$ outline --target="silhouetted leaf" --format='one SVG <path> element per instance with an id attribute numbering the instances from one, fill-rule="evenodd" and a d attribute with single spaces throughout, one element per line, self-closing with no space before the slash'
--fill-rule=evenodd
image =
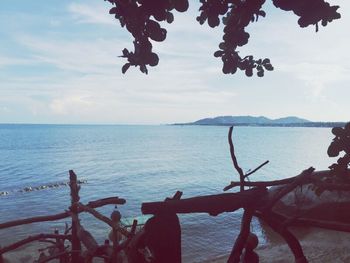
<path id="1" fill-rule="evenodd" d="M 272 65 L 267 63 L 268 64 L 264 64 L 265 69 L 269 71 L 272 71 L 274 69 Z"/>
<path id="2" fill-rule="evenodd" d="M 122 69 L 122 73 L 125 74 L 125 73 L 129 68 L 131 64 L 129 63 L 127 63 L 123 65 Z"/>
<path id="3" fill-rule="evenodd" d="M 123 56 L 127 57 L 129 55 L 129 51 L 125 48 L 122 50 Z"/>
<path id="4" fill-rule="evenodd" d="M 159 60 L 159 59 L 158 55 L 154 53 L 150 53 L 148 60 L 148 64 L 151 66 L 156 66 L 158 64 Z"/>
<path id="5" fill-rule="evenodd" d="M 266 16 L 266 14 L 263 10 L 259 10 L 258 15 L 264 17 Z"/>
<path id="6" fill-rule="evenodd" d="M 258 71 L 257 74 L 258 77 L 263 77 L 264 75 L 264 71 L 262 70 L 260 71 Z"/>
<path id="7" fill-rule="evenodd" d="M 220 24 L 220 20 L 219 17 L 215 16 L 209 16 L 208 19 L 208 23 L 210 27 L 215 27 L 219 25 Z"/>
<path id="8" fill-rule="evenodd" d="M 189 4 L 187 0 L 176 0 L 175 2 L 174 0 L 174 5 L 175 9 L 179 12 L 183 12 L 187 11 L 187 10 L 189 6 Z"/>
<path id="9" fill-rule="evenodd" d="M 113 7 L 109 10 L 109 14 L 116 14 L 118 10 L 117 7 Z"/>
<path id="10" fill-rule="evenodd" d="M 166 19 L 168 23 L 172 23 L 174 21 L 174 17 L 172 13 L 168 12 L 167 14 L 167 18 Z"/>
<path id="11" fill-rule="evenodd" d="M 223 55 L 225 53 L 223 52 L 225 51 L 219 50 L 214 53 L 214 57 L 219 57 Z"/>
<path id="12" fill-rule="evenodd" d="M 253 74 L 252 68 L 247 68 L 245 71 L 245 75 L 249 77 L 251 77 Z"/>

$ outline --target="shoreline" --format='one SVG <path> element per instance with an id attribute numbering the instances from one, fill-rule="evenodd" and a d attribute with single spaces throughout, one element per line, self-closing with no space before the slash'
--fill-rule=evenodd
<path id="1" fill-rule="evenodd" d="M 310 263 L 339 263 L 350 262 L 350 252 L 349 248 L 350 244 L 350 233 L 336 231 L 316 228 L 292 228 L 292 232 L 298 237 L 306 257 Z M 267 244 L 259 245 L 255 251 L 259 256 L 260 263 L 295 263 L 294 257 L 287 244 L 276 234 L 271 232 L 269 235 Z M 229 255 L 228 255 L 215 258 L 204 261 L 203 263 L 226 263 Z"/>

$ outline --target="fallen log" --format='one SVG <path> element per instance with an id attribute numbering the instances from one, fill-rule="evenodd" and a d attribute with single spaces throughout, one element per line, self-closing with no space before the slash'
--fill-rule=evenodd
<path id="1" fill-rule="evenodd" d="M 169 200 L 161 202 L 152 202 L 142 203 L 141 210 L 143 214 L 151 214 L 174 213 L 207 213 L 214 216 L 224 212 L 232 212 L 242 208 L 250 206 L 258 201 L 262 200 L 262 197 L 267 196 L 267 192 L 266 188 L 256 188 L 237 193 L 226 193 L 214 195 L 202 196 L 189 198 L 185 199 L 175 200 Z"/>

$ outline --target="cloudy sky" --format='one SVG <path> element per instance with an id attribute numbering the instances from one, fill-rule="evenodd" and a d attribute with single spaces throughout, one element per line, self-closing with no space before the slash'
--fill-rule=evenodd
<path id="1" fill-rule="evenodd" d="M 241 50 L 241 54 L 264 58 L 269 57 L 276 70 L 272 72 L 267 72 L 264 78 L 248 78 L 241 72 L 234 75 L 224 75 L 221 71 L 221 61 L 212 56 L 222 36 L 220 29 L 211 29 L 207 25 L 201 26 L 195 21 L 198 5 L 190 0 L 190 10 L 185 14 L 175 13 L 174 24 L 164 26 L 169 30 L 166 42 L 153 44 L 160 57 L 160 63 L 156 68 L 149 68 L 149 74 L 145 75 L 135 68 L 131 68 L 124 76 L 120 70 L 125 61 L 118 57 L 124 47 L 132 48 L 132 38 L 108 12 L 110 4 L 102 0 L 37 0 L 33 1 L 13 0 L 0 0 L 0 123 L 60 123 L 153 124 L 194 121 L 201 118 L 222 115 L 262 115 L 273 118 L 293 115 L 316 121 L 350 121 L 350 51 L 350 2 L 345 0 L 330 1 L 341 6 L 342 19 L 323 27 L 316 34 L 314 27 L 302 29 L 297 26 L 297 17 L 266 4 L 267 17 L 249 26 L 250 43 Z"/>

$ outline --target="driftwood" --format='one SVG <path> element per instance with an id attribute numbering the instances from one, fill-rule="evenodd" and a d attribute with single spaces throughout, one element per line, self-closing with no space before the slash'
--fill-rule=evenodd
<path id="1" fill-rule="evenodd" d="M 285 240 L 294 255 L 295 259 L 295 262 L 301 263 L 305 263 L 308 262 L 303 252 L 303 250 L 298 240 L 287 228 L 288 227 L 283 227 L 282 223 L 271 213 L 261 213 L 263 214 L 259 214 L 259 218 L 263 220 L 265 222 L 277 233 Z"/>
<path id="2" fill-rule="evenodd" d="M 43 216 L 34 217 L 16 220 L 3 223 L 0 223 L 0 230 L 6 228 L 22 225 L 40 222 L 50 221 L 54 221 L 70 217 L 71 215 L 69 211 L 53 215 Z M 97 200 L 92 202 L 89 202 L 86 206 L 90 207 L 91 208 L 96 208 L 111 204 L 115 205 L 120 204 L 120 205 L 125 204 L 125 199 L 124 199 L 117 197 L 109 197 L 111 198 L 106 198 Z M 78 209 L 77 213 L 85 212 L 82 208 L 78 207 Z"/>
<path id="3" fill-rule="evenodd" d="M 243 216 L 242 218 L 241 229 L 239 234 L 234 245 L 230 255 L 228 259 L 228 263 L 238 263 L 240 260 L 241 255 L 243 249 L 246 244 L 247 239 L 250 232 L 250 226 L 253 214 L 253 208 L 249 208 L 244 210 Z"/>
<path id="4" fill-rule="evenodd" d="M 310 177 L 304 178 L 302 182 L 303 184 L 312 183 L 319 185 L 323 187 L 328 190 L 341 190 L 346 191 L 350 190 L 350 185 L 344 184 L 336 184 L 323 182 L 321 179 L 326 177 L 330 177 L 337 174 L 329 170 L 325 170 L 323 171 L 314 171 Z M 289 184 L 294 182 L 299 175 L 279 180 L 267 181 L 243 181 L 244 186 L 251 187 L 264 187 L 284 185 Z M 232 188 L 240 186 L 241 183 L 237 181 L 233 181 L 222 190 L 226 191 Z M 350 170 L 348 170 L 343 172 L 345 175 L 350 177 Z"/>
<path id="5" fill-rule="evenodd" d="M 47 257 L 43 259 L 41 259 L 37 262 L 39 263 L 43 263 L 48 262 L 54 259 L 68 256 L 68 255 L 72 253 L 69 251 L 63 251 L 65 252 L 61 252 Z"/>
<path id="6" fill-rule="evenodd" d="M 96 218 L 107 224 L 113 229 L 120 232 L 121 233 L 125 236 L 128 237 L 130 234 L 127 230 L 112 221 L 112 220 L 105 216 L 100 213 L 94 209 L 88 206 L 82 205 L 84 204 L 79 204 L 79 208 L 80 208 L 85 212 L 87 212 L 94 216 Z"/>
<path id="7" fill-rule="evenodd" d="M 243 171 L 239 165 L 238 164 L 237 159 L 234 152 L 234 145 L 232 141 L 232 136 L 233 126 L 231 126 L 229 130 L 228 137 L 228 142 L 229 142 L 231 158 L 233 163 L 234 167 L 238 173 L 239 174 L 240 182 L 240 191 L 244 191 L 244 183 L 243 185 L 244 179 L 244 175 Z"/>
<path id="8" fill-rule="evenodd" d="M 233 263 L 240 262 L 243 248 L 246 246 L 247 238 L 250 233 L 250 226 L 252 217 L 255 216 L 264 221 L 277 233 L 285 240 L 294 255 L 296 262 L 305 263 L 307 260 L 298 239 L 288 230 L 289 226 L 305 225 L 345 231 L 350 231 L 350 225 L 336 223 L 304 218 L 301 216 L 297 216 L 290 218 L 275 213 L 272 208 L 287 194 L 294 190 L 297 186 L 311 183 L 325 190 L 350 190 L 350 184 L 346 185 L 330 183 L 326 179 L 330 178 L 335 175 L 335 171 L 321 171 L 315 172 L 313 167 L 305 170 L 299 175 L 281 180 L 253 182 L 245 181 L 249 176 L 257 171 L 269 162 L 267 161 L 260 165 L 256 168 L 244 174 L 235 155 L 232 139 L 233 126 L 229 129 L 228 138 L 232 162 L 239 175 L 239 182 L 234 181 L 224 188 L 224 192 L 234 187 L 240 187 L 240 192 L 236 193 L 194 197 L 180 200 L 168 199 L 162 202 L 143 203 L 141 209 L 144 214 L 165 215 L 170 215 L 176 213 L 208 213 L 211 215 L 216 215 L 223 212 L 233 212 L 240 208 L 244 209 L 241 226 L 241 230 L 232 249 L 228 262 Z M 271 186 L 281 186 L 279 190 L 271 193 L 265 188 Z M 350 171 L 341 170 L 343 174 L 350 175 Z M 247 190 L 243 190 L 245 186 L 255 188 Z"/>
<path id="9" fill-rule="evenodd" d="M 64 235 L 60 235 L 56 229 L 54 234 L 40 234 L 35 236 L 31 236 L 4 247 L 0 248 L 0 263 L 2 263 L 3 259 L 2 255 L 7 252 L 14 250 L 24 245 L 34 241 L 38 241 L 50 243 L 50 246 L 42 249 L 42 253 L 37 262 L 43 263 L 58 258 L 60 263 L 79 263 L 81 262 L 90 263 L 94 257 L 102 257 L 106 262 L 115 263 L 112 256 L 121 250 L 126 249 L 129 243 L 135 234 L 137 221 L 134 221 L 130 232 L 122 227 L 116 227 L 110 219 L 97 212 L 94 208 L 110 204 L 124 204 L 126 200 L 116 197 L 106 198 L 90 202 L 86 205 L 79 203 L 79 191 L 80 187 L 76 175 L 73 171 L 69 171 L 70 178 L 71 200 L 71 204 L 68 211 L 53 215 L 34 217 L 1 223 L 0 228 L 1 229 L 27 224 L 46 221 L 52 221 L 70 217 L 72 218 L 72 225 L 70 228 L 67 223 Z M 93 215 L 98 219 L 108 224 L 117 231 L 128 237 L 122 244 L 117 245 L 113 254 L 111 251 L 112 247 L 108 245 L 99 246 L 95 239 L 80 223 L 78 215 L 82 212 L 87 212 Z M 64 244 L 64 240 L 71 241 L 71 249 L 68 251 Z M 43 251 L 50 248 L 54 251 L 51 255 L 46 256 Z M 81 252 L 81 242 L 87 250 L 83 255 Z"/>
<path id="10" fill-rule="evenodd" d="M 71 170 L 69 172 L 70 177 L 71 201 L 71 205 L 70 209 L 72 220 L 72 242 L 71 240 L 72 246 L 72 261 L 77 263 L 81 261 L 80 256 L 81 251 L 81 247 L 80 240 L 78 234 L 79 221 L 78 216 L 78 203 L 80 199 L 79 194 L 79 190 L 80 188 L 77 183 L 77 177 L 75 173 Z"/>
<path id="11" fill-rule="evenodd" d="M 261 200 L 262 197 L 267 195 L 267 190 L 264 188 L 256 188 L 237 193 L 226 193 L 214 195 L 203 196 L 177 200 L 169 200 L 162 202 L 157 202 L 143 203 L 141 208 L 142 214 L 151 214 L 174 213 L 207 213 L 214 216 L 224 212 L 231 212 L 235 211 L 240 208 L 249 206 L 256 202 L 256 200 Z"/>
<path id="12" fill-rule="evenodd" d="M 12 244 L 8 246 L 6 246 L 0 249 L 0 255 L 4 254 L 5 253 L 16 249 L 31 242 L 39 240 L 46 238 L 66 240 L 71 240 L 71 235 L 66 235 L 48 234 L 38 234 L 40 235 L 31 236 Z"/>

